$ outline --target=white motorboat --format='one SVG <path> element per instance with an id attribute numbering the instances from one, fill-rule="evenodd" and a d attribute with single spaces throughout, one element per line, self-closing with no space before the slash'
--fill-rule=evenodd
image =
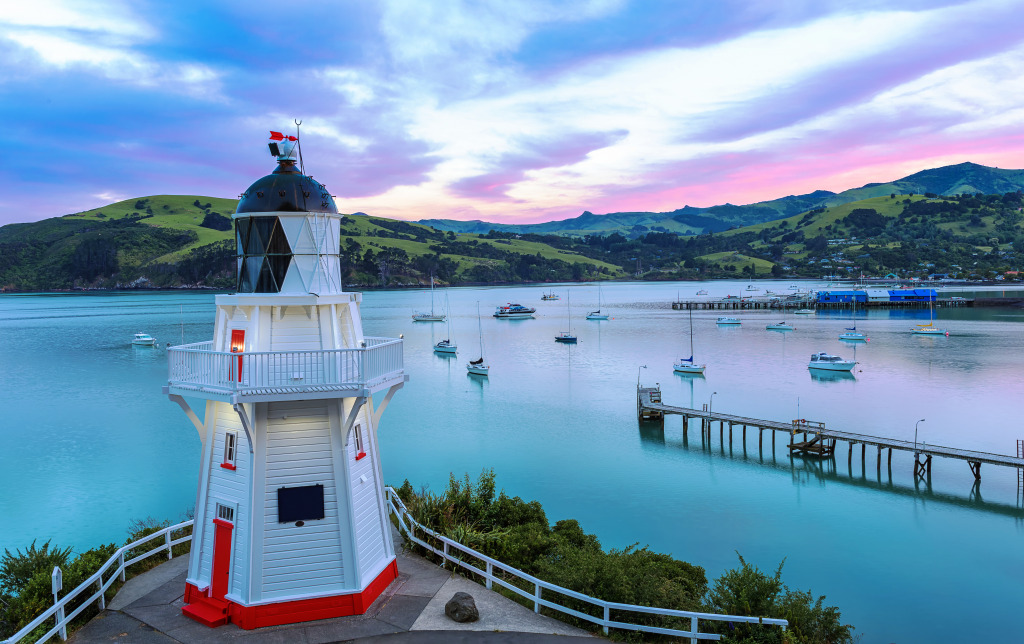
<path id="1" fill-rule="evenodd" d="M 485 361 L 483 348 L 482 331 L 482 325 L 478 301 L 477 305 L 478 313 L 478 324 L 479 352 L 480 356 L 477 360 L 473 360 L 467 363 L 467 372 L 473 375 L 488 376 L 489 370 L 489 364 Z"/>
<path id="2" fill-rule="evenodd" d="M 782 321 L 777 323 L 767 325 L 765 330 L 786 331 L 791 331 L 795 329 L 785 321 Z"/>
<path id="3" fill-rule="evenodd" d="M 708 295 L 708 291 L 705 289 L 699 289 L 696 294 L 699 296 Z"/>
<path id="4" fill-rule="evenodd" d="M 731 317 L 718 317 L 715 324 L 722 325 L 740 325 L 741 321 L 737 318 Z"/>
<path id="5" fill-rule="evenodd" d="M 589 312 L 586 317 L 587 320 L 608 320 L 609 316 L 607 313 L 601 313 L 601 285 L 599 281 L 598 286 L 598 294 L 599 298 L 597 310 Z"/>
<path id="6" fill-rule="evenodd" d="M 749 284 L 746 288 L 745 290 L 749 292 L 753 292 L 758 291 L 760 290 L 752 284 Z"/>
<path id="7" fill-rule="evenodd" d="M 413 314 L 412 318 L 414 322 L 442 322 L 446 320 L 446 316 L 441 313 L 435 313 L 434 304 L 434 283 L 433 276 L 431 276 L 431 308 L 430 313 L 420 312 Z"/>
<path id="8" fill-rule="evenodd" d="M 845 360 L 838 356 L 823 352 L 819 352 L 811 356 L 808 366 L 809 369 L 815 369 L 825 371 L 841 371 L 850 372 L 857 363 L 851 360 Z"/>
<path id="9" fill-rule="evenodd" d="M 674 372 L 688 374 L 703 374 L 706 368 L 705 364 L 694 363 L 693 339 L 692 312 L 692 308 L 689 312 L 690 336 L 690 342 L 691 354 L 689 358 L 678 360 L 673 366 Z"/>
<path id="10" fill-rule="evenodd" d="M 561 296 L 559 296 L 552 291 L 548 293 L 543 294 L 541 300 L 544 301 L 555 300 L 559 300 Z"/>
<path id="11" fill-rule="evenodd" d="M 501 319 L 521 319 L 534 318 L 533 314 L 536 312 L 536 308 L 528 307 L 514 303 L 509 303 L 505 305 L 497 307 L 493 317 Z"/>
<path id="12" fill-rule="evenodd" d="M 148 334 L 139 332 L 141 333 L 135 333 L 132 341 L 132 345 L 139 346 L 155 346 L 156 341 L 153 337 Z"/>

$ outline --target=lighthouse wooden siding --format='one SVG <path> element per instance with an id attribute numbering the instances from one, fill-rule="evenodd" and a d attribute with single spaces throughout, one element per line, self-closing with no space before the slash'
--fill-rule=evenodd
<path id="1" fill-rule="evenodd" d="M 293 401 L 267 404 L 266 481 L 264 499 L 264 526 L 263 573 L 261 599 L 266 600 L 293 596 L 297 594 L 323 594 L 345 590 L 346 584 L 340 528 L 338 491 L 333 468 L 334 461 L 328 401 Z M 301 528 L 292 523 L 280 523 L 278 512 L 278 489 L 282 487 L 308 485 L 312 480 L 324 485 L 324 519 L 307 521 Z"/>
<path id="2" fill-rule="evenodd" d="M 249 519 L 248 488 L 251 464 L 247 440 L 238 417 L 230 405 L 212 402 L 212 422 L 209 429 L 210 436 L 207 440 L 212 444 L 205 470 L 209 490 L 205 507 L 197 508 L 203 514 L 202 555 L 195 570 L 190 570 L 191 579 L 198 587 L 209 587 L 211 580 L 215 532 L 211 527 L 216 516 L 218 501 L 234 510 L 234 525 L 239 526 L 247 525 Z M 244 564 L 244 558 L 235 555 L 248 549 L 247 530 L 232 530 L 231 569 L 229 584 L 229 593 L 243 595 L 248 579 L 248 570 Z M 228 432 L 234 432 L 237 437 L 235 467 L 234 471 L 222 467 L 225 437 Z"/>
<path id="3" fill-rule="evenodd" d="M 350 487 L 352 493 L 354 528 L 360 568 L 360 584 L 368 583 L 390 562 L 394 552 L 390 531 L 382 523 L 388 515 L 385 508 L 378 504 L 383 497 L 382 482 L 378 479 L 375 467 L 378 461 L 375 431 L 369 425 L 369 419 L 365 406 L 356 425 L 361 425 L 366 457 L 356 460 L 357 453 L 354 436 L 350 436 L 347 448 L 348 462 L 352 464 L 350 471 Z M 365 482 L 360 480 L 365 476 Z"/>

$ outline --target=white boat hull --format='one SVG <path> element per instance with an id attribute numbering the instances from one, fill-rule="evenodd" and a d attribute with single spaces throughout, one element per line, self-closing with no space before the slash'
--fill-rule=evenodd
<path id="1" fill-rule="evenodd" d="M 472 375 L 487 376 L 489 372 L 489 366 L 485 365 L 475 365 L 467 364 L 467 372 Z"/>
<path id="2" fill-rule="evenodd" d="M 444 322 L 446 318 L 442 315 L 420 314 L 411 316 L 414 322 Z"/>
<path id="3" fill-rule="evenodd" d="M 587 320 L 608 320 L 610 315 L 606 314 L 602 314 L 599 312 L 588 313 L 586 317 Z"/>
<path id="4" fill-rule="evenodd" d="M 766 330 L 785 331 L 791 331 L 795 328 L 787 324 L 783 324 L 772 324 L 766 326 Z"/>
<path id="5" fill-rule="evenodd" d="M 707 365 L 699 364 L 691 364 L 687 362 L 683 362 L 681 363 L 676 363 L 673 368 L 676 373 L 695 374 L 703 374 Z"/>
<path id="6" fill-rule="evenodd" d="M 942 336 L 947 334 L 946 330 L 942 329 L 928 328 L 923 329 L 912 329 L 912 334 L 921 335 L 938 336 Z"/>
<path id="7" fill-rule="evenodd" d="M 716 324 L 721 325 L 740 325 L 741 321 L 737 319 L 731 318 L 719 318 L 716 322 Z"/>
<path id="8" fill-rule="evenodd" d="M 866 341 L 867 339 L 865 335 L 860 333 L 843 333 L 838 336 L 840 340 L 849 341 Z"/>
<path id="9" fill-rule="evenodd" d="M 851 372 L 856 363 L 852 361 L 843 361 L 841 362 L 817 363 L 809 363 L 808 368 L 813 370 L 826 371 Z"/>
<path id="10" fill-rule="evenodd" d="M 436 353 L 440 353 L 453 354 L 457 353 L 457 345 L 444 345 L 440 346 L 435 344 L 434 350 Z"/>
<path id="11" fill-rule="evenodd" d="M 811 309 L 799 309 L 795 311 L 794 310 L 794 314 L 801 315 L 811 315 L 815 314 L 815 310 Z"/>

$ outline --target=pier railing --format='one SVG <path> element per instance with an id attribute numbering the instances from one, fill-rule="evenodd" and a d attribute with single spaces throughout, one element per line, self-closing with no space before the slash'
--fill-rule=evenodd
<path id="1" fill-rule="evenodd" d="M 611 628 L 689 638 L 694 644 L 699 640 L 721 640 L 720 634 L 699 631 L 700 621 L 705 621 L 760 624 L 787 628 L 789 621 L 782 619 L 727 615 L 669 609 L 604 601 L 542 580 L 492 558 L 423 526 L 412 517 L 394 489 L 387 486 L 386 493 L 390 512 L 396 517 L 399 527 L 405 538 L 442 558 L 444 563 L 449 563 L 483 578 L 485 587 L 491 589 L 496 584 L 520 596 L 533 605 L 534 612 L 539 613 L 543 607 L 601 626 L 606 635 Z M 689 620 L 689 630 L 667 628 L 627 621 L 629 613 L 634 613 Z M 603 616 L 598 617 L 566 606 L 559 602 L 559 597 L 566 597 L 593 608 Z M 516 580 L 532 590 L 526 590 L 511 581 Z M 612 619 L 612 611 L 621 617 Z"/>
<path id="2" fill-rule="evenodd" d="M 92 575 L 74 589 L 55 601 L 55 605 L 45 611 L 1 644 L 15 644 L 22 641 L 51 618 L 55 619 L 55 625 L 34 641 L 42 644 L 58 633 L 62 640 L 67 640 L 67 625 L 93 604 L 101 611 L 106 609 L 106 591 L 119 579 L 124 582 L 127 568 L 152 556 L 166 552 L 167 560 L 173 559 L 173 547 L 190 541 L 191 533 L 174 539 L 174 533 L 193 526 L 193 519 L 163 529 L 121 547 Z M 158 540 L 163 540 L 159 546 L 127 559 L 137 549 Z M 59 568 L 54 569 L 54 599 L 59 595 Z M 66 612 L 67 605 L 79 603 L 71 612 Z"/>
<path id="3" fill-rule="evenodd" d="M 314 387 L 349 388 L 372 387 L 402 376 L 404 367 L 402 339 L 367 337 L 364 347 L 352 349 L 260 352 L 236 352 L 214 351 L 212 341 L 176 346 L 168 349 L 169 386 L 217 394 L 227 394 L 271 390 L 307 390 Z"/>

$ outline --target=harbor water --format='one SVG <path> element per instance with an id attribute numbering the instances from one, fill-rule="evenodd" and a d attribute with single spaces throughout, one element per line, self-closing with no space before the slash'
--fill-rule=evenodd
<path id="1" fill-rule="evenodd" d="M 757 431 L 714 432 L 708 446 L 694 425 L 685 437 L 680 419 L 638 424 L 635 386 L 660 384 L 664 402 L 766 419 L 823 421 L 830 428 L 898 438 L 923 442 L 1012 455 L 1023 438 L 1024 309 L 937 307 L 936 321 L 950 336 L 912 336 L 910 327 L 928 321 L 929 310 L 857 310 L 855 323 L 871 341 L 848 345 L 837 338 L 854 320 L 851 310 L 786 316 L 794 332 L 766 331 L 765 325 L 783 319 L 778 311 L 729 311 L 740 326 L 716 326 L 717 311 L 693 311 L 694 360 L 708 364 L 704 377 L 673 374 L 673 360 L 690 356 L 689 312 L 671 310 L 671 302 L 708 288 L 711 297 L 748 294 L 745 281 L 702 283 L 607 283 L 600 289 L 606 322 L 583 319 L 598 304 L 597 284 L 436 290 L 436 307 L 449 300 L 457 357 L 435 354 L 432 345 L 450 336 L 447 323 L 412 323 L 411 313 L 430 308 L 430 290 L 365 292 L 362 311 L 366 335 L 404 337 L 407 383 L 388 406 L 379 429 L 385 479 L 441 490 L 452 472 L 459 477 L 492 467 L 506 493 L 542 502 L 550 519 L 576 518 L 609 549 L 641 544 L 704 567 L 710 580 L 738 563 L 737 554 L 768 572 L 785 560 L 782 577 L 789 586 L 828 596 L 867 643 L 953 641 L 1015 642 L 1021 638 L 1013 621 L 1024 601 L 1024 515 L 1016 470 L 984 465 L 979 486 L 964 461 L 934 460 L 931 480 L 914 481 L 911 454 L 894 452 L 891 472 L 870 447 L 863 462 L 858 446 L 849 464 L 846 444 L 840 443 L 834 461 L 790 458 L 783 435 L 759 451 Z M 24 548 L 34 540 L 83 549 L 125 539 L 131 520 L 150 518 L 180 520 L 194 503 L 199 453 L 199 436 L 179 408 L 159 392 L 167 377 L 167 345 L 211 339 L 215 296 L 208 293 L 0 296 L 0 549 Z M 858 360 L 853 374 L 828 377 L 807 370 L 808 357 L 819 350 Z M 481 309 L 484 351 L 492 369 L 489 378 L 467 376 L 465 363 L 478 357 L 477 301 Z M 499 320 L 490 316 L 496 306 L 510 301 L 538 308 L 535 320 Z M 131 337 L 141 331 L 157 337 L 158 348 L 132 347 Z M 580 338 L 577 345 L 555 343 L 555 335 L 568 329 Z M 786 294 L 788 282 L 756 284 Z M 551 290 L 563 299 L 540 301 Z"/>

